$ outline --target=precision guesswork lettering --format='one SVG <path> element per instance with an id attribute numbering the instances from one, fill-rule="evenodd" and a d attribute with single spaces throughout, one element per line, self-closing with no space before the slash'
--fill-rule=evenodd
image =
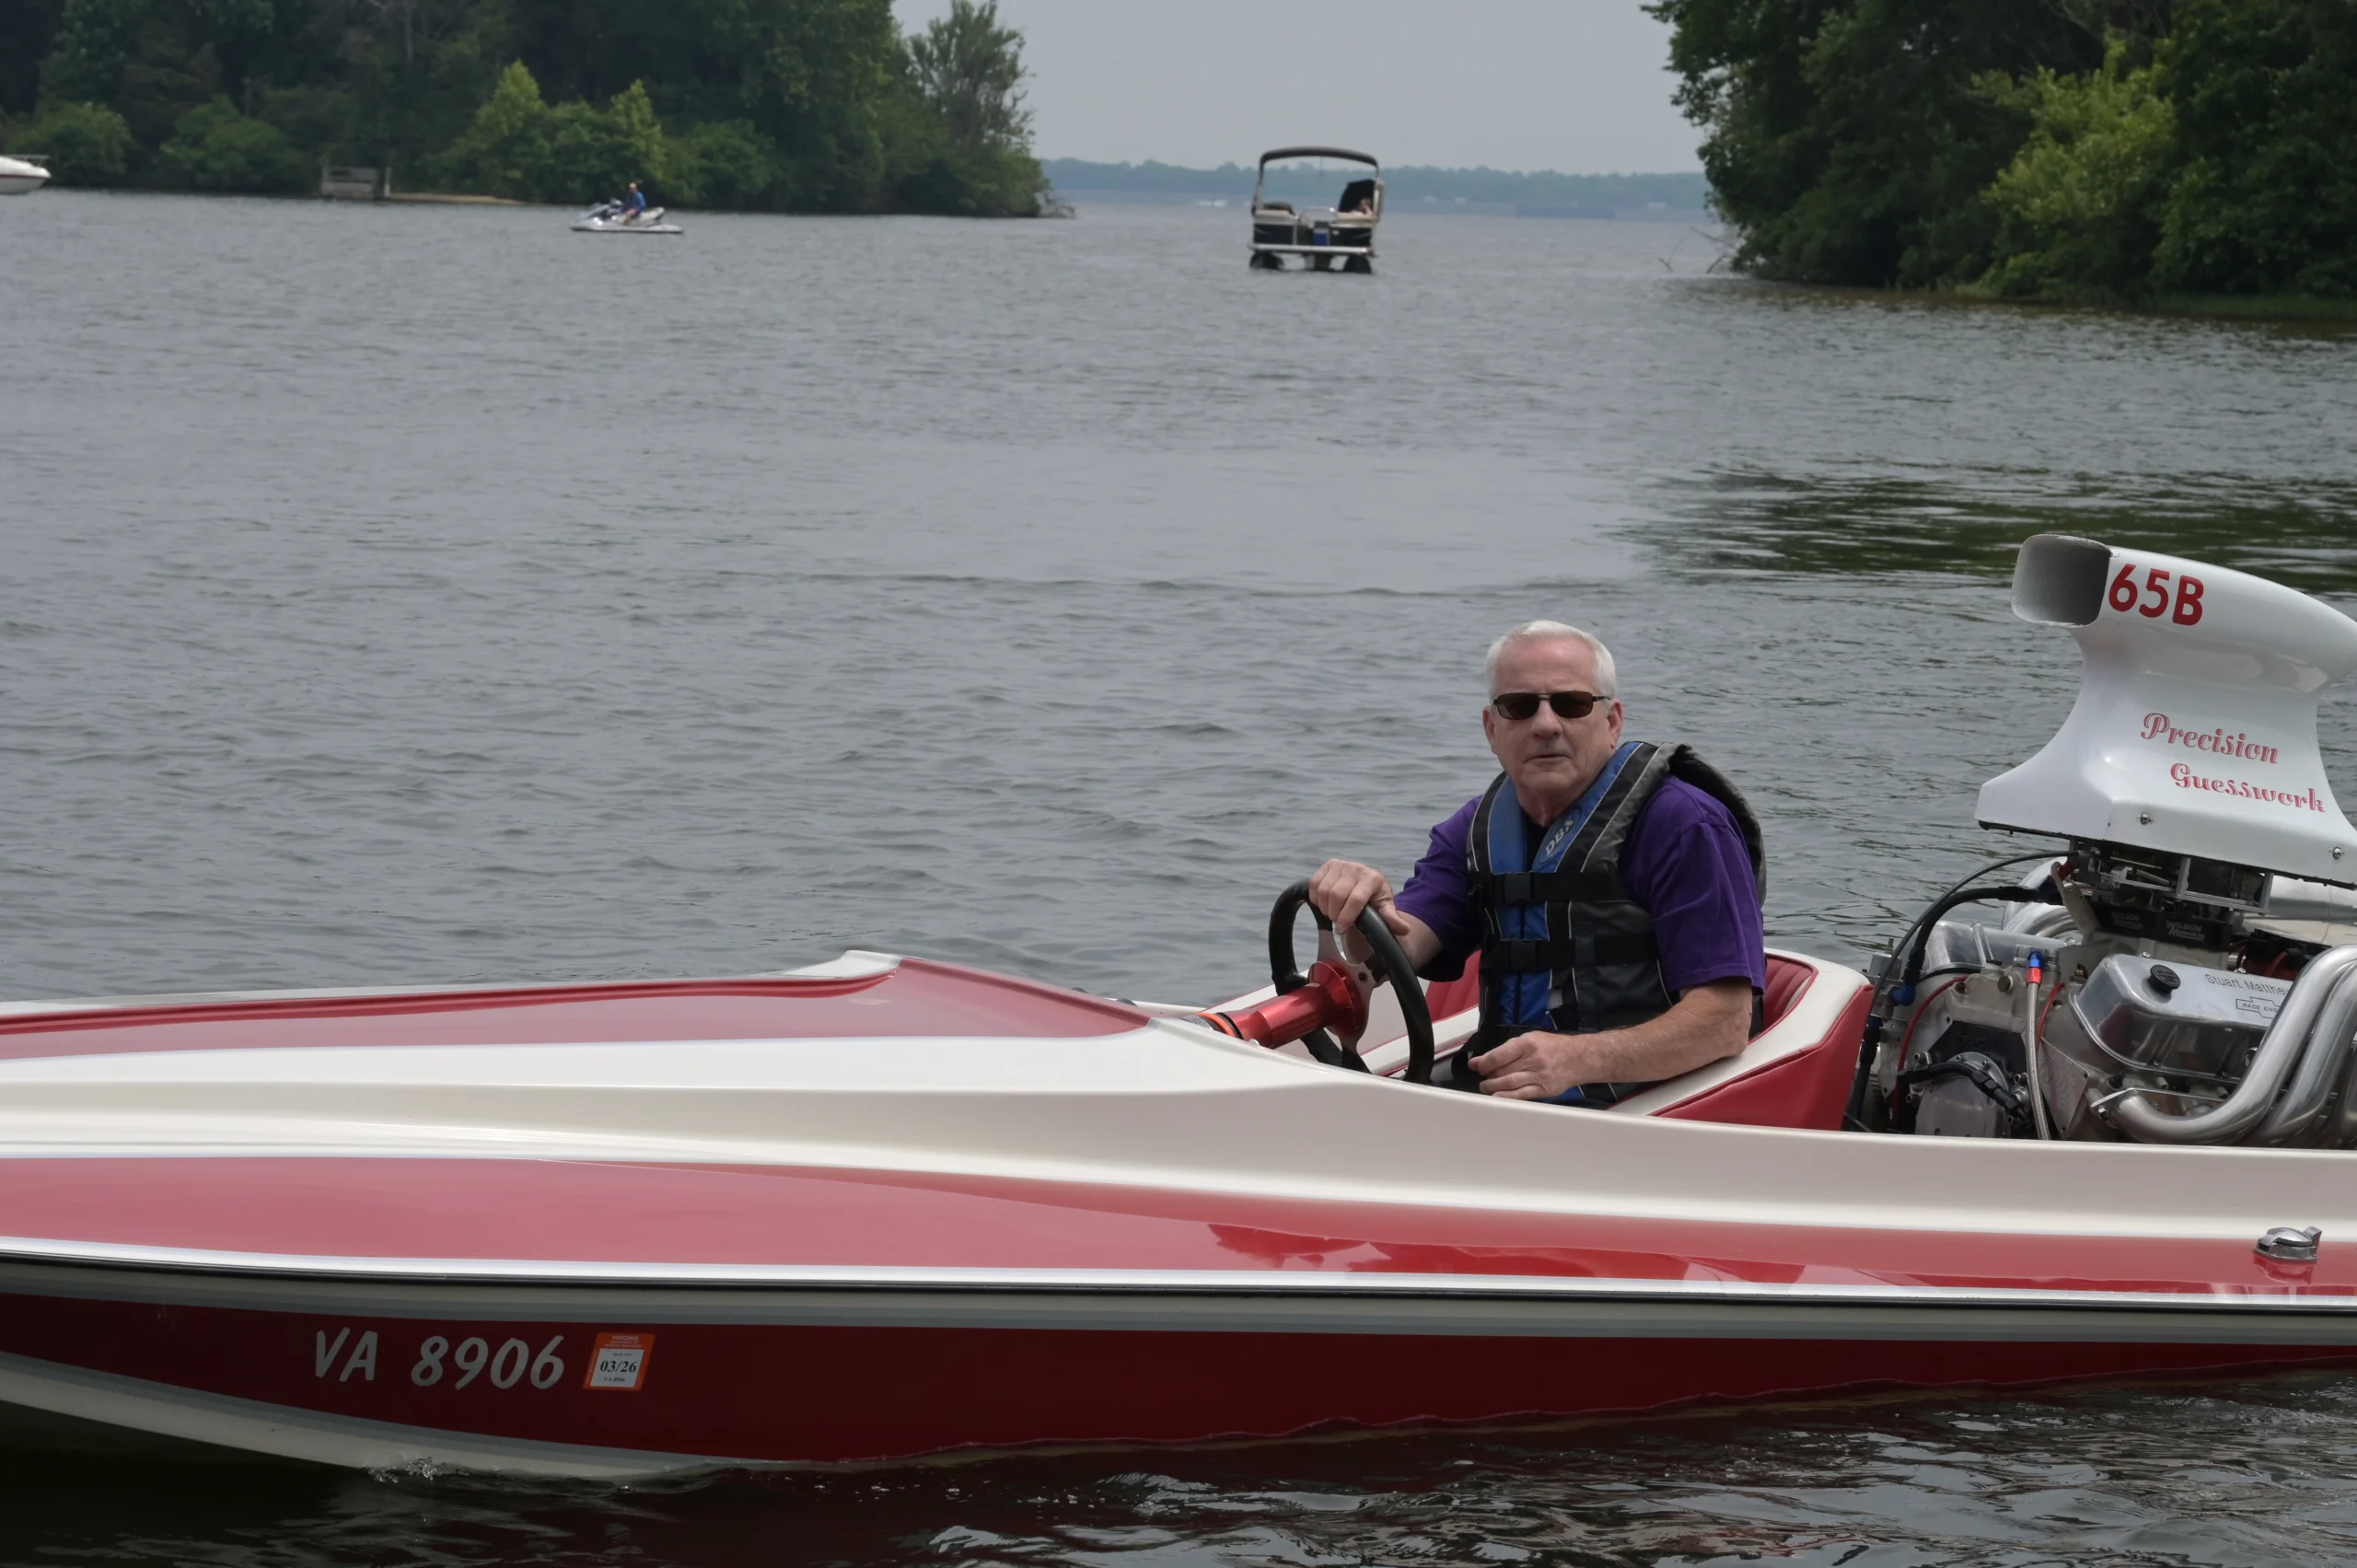
<path id="1" fill-rule="evenodd" d="M 2218 727 L 2206 732 L 2178 728 L 2166 713 L 2155 712 L 2144 715 L 2142 738 L 2208 752 L 2271 764 L 2280 761 L 2277 748 L 2250 742 L 2242 731 L 2230 736 Z"/>
<path id="2" fill-rule="evenodd" d="M 2194 772 L 2189 764 L 2173 763 L 2168 772 L 2177 787 L 2230 795 L 2239 797 L 2324 812 L 2326 807 L 2312 787 L 2300 793 L 2271 789 L 2234 779 L 2206 777 Z"/>

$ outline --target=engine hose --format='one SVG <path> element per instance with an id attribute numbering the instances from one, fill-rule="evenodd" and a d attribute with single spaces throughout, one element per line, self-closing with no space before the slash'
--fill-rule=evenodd
<path id="1" fill-rule="evenodd" d="M 2011 886 L 1988 886 L 1954 890 L 1936 900 L 1917 921 L 1899 984 L 1913 985 L 1922 980 L 1922 968 L 1931 935 L 1941 917 L 1958 906 L 1976 901 L 2052 902 L 2051 896 L 2042 889 Z"/>
<path id="2" fill-rule="evenodd" d="M 2012 901 L 2052 901 L 2043 888 L 2005 887 L 1973 889 L 1968 884 L 1988 874 L 2013 866 L 2061 858 L 2056 852 L 2049 850 L 2004 858 L 1980 866 L 1957 882 L 1917 916 L 1893 947 L 1893 958 L 1905 952 L 1907 972 L 1894 984 L 1890 970 L 1877 987 L 1861 1040 L 1844 1119 L 1845 1124 L 1862 1131 L 1865 1100 L 1886 1020 L 1883 1006 L 1885 993 L 1921 983 L 1922 958 L 1932 928 L 1942 915 L 1961 903 L 1987 899 Z"/>
<path id="3" fill-rule="evenodd" d="M 1942 896 L 1942 900 L 1950 898 L 1990 873 L 2036 862 L 2052 862 L 2064 857 L 2049 850 L 2004 858 L 1984 865 L 1949 886 Z M 1919 931 L 1925 931 L 1952 905 L 1936 900 L 1911 922 L 1893 949 L 1894 954 L 1906 949 L 1914 942 Z M 2006 890 L 2017 896 L 2043 899 L 2043 894 L 2014 886 Z"/>
<path id="4" fill-rule="evenodd" d="M 2033 1128 L 2038 1140 L 2050 1140 L 2055 1135 L 2050 1126 L 2045 1095 L 2039 1041 L 2041 1016 L 2038 1010 L 2038 997 L 2043 977 L 2044 955 L 2033 950 L 2027 966 L 2026 1037 L 2025 1043 L 2025 1063 Z"/>

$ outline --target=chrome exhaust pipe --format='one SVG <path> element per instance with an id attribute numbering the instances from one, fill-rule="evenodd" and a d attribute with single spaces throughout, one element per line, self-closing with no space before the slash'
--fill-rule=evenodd
<path id="1" fill-rule="evenodd" d="M 2172 1144 L 2218 1144 L 2242 1142 L 2266 1121 L 2288 1076 L 2305 1060 L 2321 1015 L 2357 965 L 2357 945 L 2330 949 L 2309 963 L 2282 1002 L 2243 1080 L 2223 1103 L 2185 1115 L 2162 1110 L 2147 1098 L 2155 1091 L 2133 1089 L 2123 1092 L 2105 1109 L 2115 1125 L 2139 1142 Z"/>
<path id="2" fill-rule="evenodd" d="M 2357 1045 L 2353 1045 L 2339 1089 L 2339 1099 L 2328 1115 L 2302 1140 L 2303 1146 L 2344 1149 L 2357 1147 Z"/>
<path id="3" fill-rule="evenodd" d="M 2256 1133 L 2244 1141 L 2258 1145 L 2284 1145 L 2307 1143 L 2334 1090 L 2340 1086 L 2351 1064 L 2351 1045 L 2357 1037 L 2357 971 L 2343 976 L 2321 1006 L 2287 1086 Z"/>

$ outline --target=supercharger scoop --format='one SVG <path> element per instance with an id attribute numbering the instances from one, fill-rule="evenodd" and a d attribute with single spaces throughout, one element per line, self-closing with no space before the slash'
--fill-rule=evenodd
<path id="1" fill-rule="evenodd" d="M 2024 621 L 2069 630 L 2085 664 L 2077 700 L 2061 727 L 2033 758 L 1984 785 L 1976 813 L 1982 825 L 2067 840 L 2068 853 L 2041 857 L 2016 884 L 1959 889 L 1927 910 L 1882 965 L 1870 1064 L 1854 1109 L 1865 1127 L 1945 1135 L 2357 1146 L 2357 833 L 2334 799 L 2316 738 L 2319 694 L 2357 671 L 2357 621 L 2299 592 L 2240 572 L 2061 535 L 2039 535 L 2023 545 L 2014 582 L 2013 609 Z M 1994 925 L 1966 912 L 1991 900 L 2012 907 Z"/>

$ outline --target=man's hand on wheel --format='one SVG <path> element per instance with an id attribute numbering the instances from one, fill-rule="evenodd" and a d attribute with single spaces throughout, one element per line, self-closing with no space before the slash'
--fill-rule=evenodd
<path id="1" fill-rule="evenodd" d="M 1328 861 L 1314 873 L 1309 883 L 1309 901 L 1341 931 L 1352 932 L 1363 909 L 1372 908 L 1396 936 L 1407 937 L 1412 930 L 1410 922 L 1395 909 L 1393 890 L 1382 873 L 1365 865 L 1338 859 Z"/>

